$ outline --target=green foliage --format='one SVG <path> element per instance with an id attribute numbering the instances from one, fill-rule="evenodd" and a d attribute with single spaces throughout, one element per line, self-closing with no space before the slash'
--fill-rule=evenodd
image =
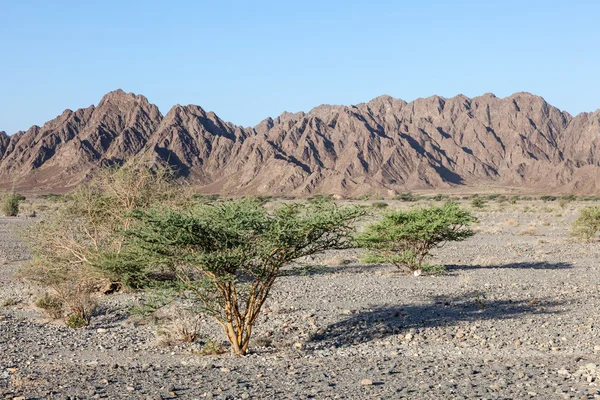
<path id="1" fill-rule="evenodd" d="M 222 344 L 207 338 L 201 348 L 199 352 L 201 356 L 217 355 L 225 353 L 225 350 L 223 345 Z"/>
<path id="2" fill-rule="evenodd" d="M 431 199 L 435 201 L 441 201 L 449 199 L 449 195 L 437 194 L 431 197 Z"/>
<path id="3" fill-rule="evenodd" d="M 364 209 L 355 207 L 339 207 L 332 203 L 324 201 L 315 201 L 308 204 L 283 204 L 270 213 L 255 198 L 199 204 L 186 210 L 180 211 L 162 207 L 149 210 L 136 210 L 131 215 L 137 221 L 127 232 L 127 242 L 118 259 L 130 265 L 136 264 L 143 268 L 164 268 L 172 270 L 206 313 L 214 318 L 222 327 L 237 354 L 246 354 L 253 326 L 281 267 L 299 258 L 315 254 L 326 250 L 348 248 L 352 246 L 351 238 L 356 220 L 365 214 Z"/>
<path id="4" fill-rule="evenodd" d="M 447 272 L 447 268 L 445 266 L 436 264 L 429 264 L 423 263 L 421 267 L 423 274 L 430 275 L 441 275 Z"/>
<path id="5" fill-rule="evenodd" d="M 486 200 L 482 199 L 484 198 L 477 197 L 473 197 L 471 201 L 471 207 L 480 209 L 484 208 L 486 204 Z"/>
<path id="6" fill-rule="evenodd" d="M 587 240 L 593 239 L 600 230 L 600 206 L 593 206 L 589 207 L 581 208 L 579 216 L 572 226 L 571 235 L 577 237 Z"/>
<path id="7" fill-rule="evenodd" d="M 16 217 L 19 212 L 19 203 L 25 199 L 25 197 L 17 193 L 12 192 L 4 195 L 2 201 L 2 210 L 5 216 L 12 217 Z"/>
<path id="8" fill-rule="evenodd" d="M 414 202 L 419 200 L 419 196 L 417 196 L 409 192 L 410 193 L 403 193 L 399 194 L 394 197 L 394 200 L 397 200 L 405 202 Z"/>
<path id="9" fill-rule="evenodd" d="M 371 204 L 372 207 L 376 209 L 380 209 L 387 208 L 389 206 L 388 203 L 379 201 L 380 202 L 375 202 Z"/>
<path id="10" fill-rule="evenodd" d="M 545 196 L 540 196 L 540 198 L 539 199 L 545 202 L 552 201 L 556 201 L 557 199 L 557 197 L 556 196 L 544 195 Z"/>
<path id="11" fill-rule="evenodd" d="M 64 202 L 69 200 L 71 196 L 67 195 L 66 195 L 50 193 L 48 194 L 44 194 L 38 195 L 38 198 L 46 200 L 53 202 Z"/>
<path id="12" fill-rule="evenodd" d="M 411 270 L 421 269 L 425 258 L 433 248 L 442 246 L 449 241 L 462 241 L 471 236 L 475 233 L 467 227 L 476 220 L 469 211 L 463 210 L 455 202 L 448 202 L 444 205 L 413 209 L 406 212 L 402 211 L 387 212 L 380 221 L 366 227 L 365 231 L 356 237 L 359 244 L 374 251 L 367 256 L 366 260 L 379 263 L 388 262 L 400 267 L 406 267 Z"/>
<path id="13" fill-rule="evenodd" d="M 71 314 L 66 318 L 65 323 L 67 327 L 75 329 L 81 328 L 87 326 L 89 323 L 89 319 L 87 319 L 77 314 Z"/>

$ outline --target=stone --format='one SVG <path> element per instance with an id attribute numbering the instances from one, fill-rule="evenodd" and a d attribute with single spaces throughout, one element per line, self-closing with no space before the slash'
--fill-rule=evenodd
<path id="1" fill-rule="evenodd" d="M 369 379 L 364 379 L 360 381 L 360 385 L 365 386 L 369 386 L 373 385 L 373 381 Z"/>

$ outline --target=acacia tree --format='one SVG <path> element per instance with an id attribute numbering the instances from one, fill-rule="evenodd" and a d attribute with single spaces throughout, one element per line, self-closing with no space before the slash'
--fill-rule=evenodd
<path id="1" fill-rule="evenodd" d="M 425 258 L 433 248 L 442 246 L 449 241 L 462 241 L 475 234 L 468 226 L 477 220 L 469 211 L 461 209 L 456 202 L 448 202 L 441 206 L 433 206 L 425 208 L 418 208 L 407 211 L 393 211 L 384 214 L 381 220 L 366 227 L 364 232 L 356 236 L 359 244 L 372 250 L 365 261 L 380 263 L 391 263 L 400 268 L 405 267 L 412 271 L 421 269 Z"/>
<path id="2" fill-rule="evenodd" d="M 275 281 L 279 275 L 280 268 L 297 259 L 327 250 L 349 248 L 352 244 L 351 240 L 356 220 L 366 214 L 361 208 L 341 207 L 325 202 L 283 205 L 269 213 L 257 200 L 245 199 L 198 205 L 186 211 L 176 211 L 167 208 L 136 211 L 131 215 L 139 222 L 126 234 L 129 257 L 120 257 L 122 261 L 152 268 L 159 266 L 171 268 L 190 294 L 194 295 L 202 309 L 220 324 L 235 353 L 241 355 L 247 354 L 253 327 Z"/>

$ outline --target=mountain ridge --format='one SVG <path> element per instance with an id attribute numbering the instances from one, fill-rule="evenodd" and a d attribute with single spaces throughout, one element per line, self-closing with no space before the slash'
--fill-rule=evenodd
<path id="1" fill-rule="evenodd" d="M 411 190 L 466 188 L 489 186 L 596 194 L 600 191 L 596 178 L 600 172 L 600 110 L 572 115 L 547 103 L 542 97 L 522 91 L 501 99 L 490 93 L 471 98 L 461 95 L 448 98 L 434 95 L 409 102 L 384 94 L 367 102 L 349 106 L 321 104 L 307 112 L 283 113 L 279 117 L 265 119 L 253 127 L 244 127 L 222 120 L 213 112 L 196 105 L 175 105 L 165 115 L 144 96 L 118 90 L 107 93 L 96 106 L 65 111 L 55 119 L 12 135 L 0 131 L 0 186 L 12 186 L 31 191 L 50 191 L 67 190 L 88 179 L 97 168 L 124 163 L 143 153 L 153 163 L 168 164 L 177 170 L 181 178 L 199 186 L 199 191 L 228 194 L 281 194 L 304 195 L 315 193 L 358 195 L 376 192 L 390 194 Z"/>

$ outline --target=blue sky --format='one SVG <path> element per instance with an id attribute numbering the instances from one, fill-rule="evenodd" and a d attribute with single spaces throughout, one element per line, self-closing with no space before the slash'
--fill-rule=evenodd
<path id="1" fill-rule="evenodd" d="M 600 1 L 499 1 L 356 1 L 352 0 L 260 1 L 140 1 L 0 0 L 0 129 L 11 134 L 56 117 L 66 108 L 75 109 L 96 104 L 105 93 L 118 88 L 145 95 L 165 113 L 175 104 L 197 104 L 231 122 L 247 126 L 285 111 L 307 111 L 321 103 L 356 104 L 385 93 L 408 101 L 434 94 L 450 97 L 460 93 L 473 97 L 490 91 L 501 97 L 523 90 L 543 96 L 550 103 L 573 114 L 600 108 L 600 23 Z"/>

